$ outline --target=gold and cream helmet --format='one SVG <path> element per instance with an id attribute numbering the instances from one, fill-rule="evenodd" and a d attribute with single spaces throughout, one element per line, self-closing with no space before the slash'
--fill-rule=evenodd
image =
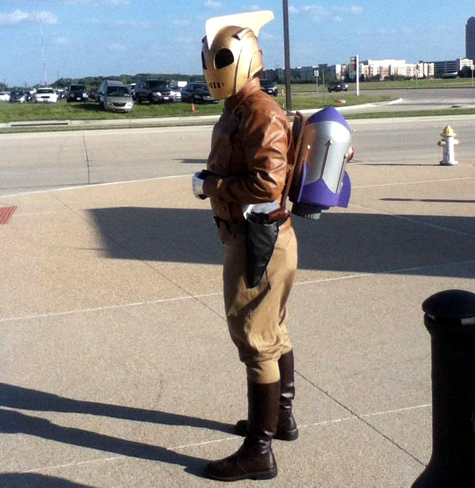
<path id="1" fill-rule="evenodd" d="M 203 39 L 201 56 L 204 76 L 211 95 L 217 99 L 225 99 L 238 93 L 245 84 L 251 78 L 263 68 L 262 52 L 257 39 L 260 29 L 275 17 L 272 11 L 259 11 L 211 18 L 206 23 L 206 35 Z"/>

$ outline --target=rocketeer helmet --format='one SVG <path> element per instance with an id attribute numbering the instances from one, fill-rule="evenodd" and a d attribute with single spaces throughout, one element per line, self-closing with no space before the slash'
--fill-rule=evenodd
<path id="1" fill-rule="evenodd" d="M 263 68 L 262 53 L 257 38 L 260 28 L 275 18 L 271 11 L 260 11 L 212 18 L 206 22 L 206 35 L 203 39 L 201 55 L 204 75 L 211 95 L 217 99 L 225 99 L 238 93 L 248 80 Z"/>

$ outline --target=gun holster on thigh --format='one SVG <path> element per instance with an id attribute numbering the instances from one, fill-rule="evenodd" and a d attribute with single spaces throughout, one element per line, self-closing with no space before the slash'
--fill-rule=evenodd
<path id="1" fill-rule="evenodd" d="M 288 213 L 281 214 L 280 210 L 271 214 L 257 213 L 251 213 L 246 220 L 246 279 L 248 288 L 253 288 L 259 284 L 270 260 L 272 256 L 275 244 L 277 240 L 280 226 L 288 217 Z"/>

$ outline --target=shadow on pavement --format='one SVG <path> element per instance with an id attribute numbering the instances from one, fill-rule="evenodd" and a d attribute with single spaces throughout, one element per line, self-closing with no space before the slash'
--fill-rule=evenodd
<path id="1" fill-rule="evenodd" d="M 157 461 L 184 466 L 186 472 L 201 477 L 206 460 L 179 453 L 167 448 L 118 438 L 81 429 L 61 426 L 42 418 L 28 415 L 12 410 L 0 408 L 0 434 L 24 434 L 67 444 L 113 453 L 124 456 Z M 122 406 L 75 400 L 48 393 L 7 384 L 0 383 L 0 405 L 9 408 L 38 411 L 49 411 L 65 413 L 85 414 L 166 425 L 187 426 L 215 430 L 231 434 L 234 426 L 214 421 L 170 413 Z M 59 487 L 80 486 L 61 480 L 56 484 L 47 482 L 32 486 Z M 0 486 L 31 486 L 20 483 L 21 478 L 17 479 L 19 485 L 3 484 L 0 476 Z M 28 476 L 28 474 L 11 474 L 7 476 Z"/>
<path id="2" fill-rule="evenodd" d="M 418 273 L 433 276 L 446 276 L 447 269 L 437 265 L 473 260 L 473 246 L 471 236 L 475 236 L 475 218 L 468 217 L 413 215 L 392 215 L 377 213 L 328 212 L 323 214 L 320 220 L 313 221 L 292 217 L 299 244 L 299 269 L 360 273 L 405 273 L 412 268 L 424 268 Z M 221 264 L 223 251 L 213 221 L 211 211 L 196 209 L 186 209 L 124 207 L 95 209 L 88 210 L 99 231 L 106 257 L 116 259 L 139 259 L 149 261 L 208 264 Z M 458 269 L 456 276 L 467 277 L 469 272 L 465 269 Z"/>
<path id="3" fill-rule="evenodd" d="M 45 411 L 94 415 L 134 421 L 160 424 L 164 425 L 187 426 L 219 431 L 232 434 L 233 426 L 215 421 L 165 412 L 108 404 L 70 399 L 53 394 L 4 383 L 0 383 L 0 406 L 24 410 Z M 0 423 L 0 427 L 2 430 L 6 427 Z"/>
<path id="4" fill-rule="evenodd" d="M 94 488 L 90 485 L 78 484 L 65 479 L 34 473 L 0 473 L 0 488 Z"/>
<path id="5" fill-rule="evenodd" d="M 201 164 L 203 167 L 203 169 L 206 168 L 207 162 L 207 160 L 205 159 L 180 159 L 176 161 L 180 161 L 183 164 Z"/>
<path id="6" fill-rule="evenodd" d="M 200 476 L 204 468 L 205 460 L 173 451 L 164 447 L 151 445 L 139 442 L 122 439 L 81 429 L 61 426 L 42 418 L 27 415 L 15 411 L 0 409 L 0 433 L 9 434 L 24 434 L 63 443 L 116 454 L 123 456 L 156 461 L 184 466 L 189 473 Z"/>

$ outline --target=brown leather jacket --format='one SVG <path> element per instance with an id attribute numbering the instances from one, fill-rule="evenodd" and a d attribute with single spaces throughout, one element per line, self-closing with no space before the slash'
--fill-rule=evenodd
<path id="1" fill-rule="evenodd" d="M 278 104 L 260 89 L 259 78 L 253 78 L 236 95 L 226 100 L 223 113 L 213 130 L 211 149 L 208 159 L 207 169 L 217 175 L 208 176 L 205 180 L 203 190 L 205 194 L 211 198 L 211 205 L 215 216 L 223 220 L 237 222 L 244 220 L 241 205 L 246 204 L 270 202 L 280 200 L 289 168 L 287 161 L 287 155 L 291 149 L 292 138 L 289 120 Z"/>

